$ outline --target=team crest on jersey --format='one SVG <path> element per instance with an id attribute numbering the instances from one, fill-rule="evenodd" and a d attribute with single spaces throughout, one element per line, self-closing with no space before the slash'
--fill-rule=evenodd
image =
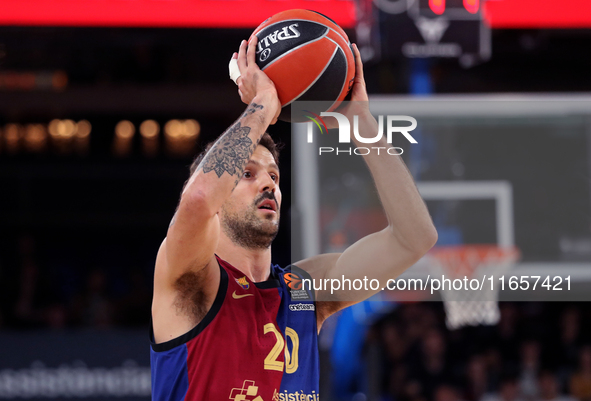
<path id="1" fill-rule="evenodd" d="M 307 292 L 303 287 L 302 278 L 298 274 L 290 272 L 292 273 L 285 273 L 283 276 L 285 283 L 290 290 L 291 298 L 293 300 L 310 300 L 310 297 Z"/>
<path id="2" fill-rule="evenodd" d="M 242 288 L 246 290 L 249 289 L 249 284 L 246 278 L 246 276 L 239 278 L 235 278 L 235 280 Z"/>

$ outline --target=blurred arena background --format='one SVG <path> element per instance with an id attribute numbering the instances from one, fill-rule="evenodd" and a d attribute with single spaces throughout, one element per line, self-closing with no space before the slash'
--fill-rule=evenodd
<path id="1" fill-rule="evenodd" d="M 410 115 L 418 119 L 417 145 L 404 144 L 404 158 L 425 197 L 439 233 L 439 246 L 483 243 L 518 246 L 522 254 L 514 274 L 572 276 L 573 290 L 564 297 L 501 294 L 499 324 L 448 330 L 443 303 L 420 294 L 402 301 L 383 296 L 353 307 L 330 319 L 321 335 L 323 400 L 486 401 L 591 400 L 591 274 L 591 77 L 591 8 L 585 0 L 394 0 L 354 1 L 190 0 L 157 1 L 3 0 L 0 4 L 0 349 L 0 399 L 147 400 L 150 396 L 148 336 L 154 257 L 172 216 L 193 155 L 227 128 L 243 109 L 226 66 L 232 54 L 259 22 L 279 11 L 296 7 L 318 10 L 339 22 L 363 51 L 366 78 L 375 113 Z M 274 262 L 284 265 L 314 252 L 337 251 L 384 224 L 362 158 L 321 157 L 309 164 L 292 139 L 290 125 L 281 122 L 269 129 L 275 139 L 285 143 L 281 164 L 284 199 L 282 227 L 273 247 Z M 433 261 L 423 260 L 407 272 L 408 277 L 424 277 Z M 510 191 L 509 209 L 499 209 L 499 200 Z"/>

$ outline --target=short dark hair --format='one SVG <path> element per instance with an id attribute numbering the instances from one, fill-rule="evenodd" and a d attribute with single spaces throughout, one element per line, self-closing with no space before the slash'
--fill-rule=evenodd
<path id="1" fill-rule="evenodd" d="M 274 159 L 276 164 L 279 165 L 279 153 L 283 145 L 279 143 L 275 143 L 269 133 L 265 132 L 261 138 L 259 144 L 266 148 L 272 155 Z M 208 151 L 212 148 L 216 141 L 212 141 L 206 145 L 203 151 L 196 156 L 190 167 L 190 175 L 192 176 L 197 169 L 199 165 L 204 158 Z"/>

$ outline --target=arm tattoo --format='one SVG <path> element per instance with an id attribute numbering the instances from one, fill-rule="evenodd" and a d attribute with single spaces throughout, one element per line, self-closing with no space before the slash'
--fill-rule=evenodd
<path id="1" fill-rule="evenodd" d="M 238 120 L 227 132 L 212 148 L 206 156 L 201 166 L 204 173 L 214 171 L 220 179 L 225 171 L 230 175 L 240 175 L 251 154 L 254 149 L 252 140 L 247 136 L 252 128 L 245 126 L 243 128 Z"/>
<path id="2" fill-rule="evenodd" d="M 262 110 L 264 107 L 255 103 L 251 103 L 247 109 L 243 114 L 241 117 L 241 118 L 249 115 L 252 114 L 258 110 Z"/>
<path id="3" fill-rule="evenodd" d="M 254 151 L 259 142 L 255 143 L 248 136 L 251 130 L 250 126 L 241 126 L 240 119 L 235 124 L 231 126 L 223 136 L 218 140 L 205 157 L 200 166 L 204 173 L 208 173 L 213 170 L 220 179 L 225 171 L 231 176 L 237 176 L 237 180 L 239 180 L 245 165 Z M 262 105 L 252 103 L 243 114 L 241 118 L 254 113 L 258 110 L 264 109 Z"/>

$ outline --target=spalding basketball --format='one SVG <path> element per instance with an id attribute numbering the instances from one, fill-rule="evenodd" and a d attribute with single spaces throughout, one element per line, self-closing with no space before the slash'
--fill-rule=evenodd
<path id="1" fill-rule="evenodd" d="M 256 61 L 260 69 L 264 71 L 275 84 L 282 107 L 280 120 L 298 122 L 308 121 L 302 116 L 291 115 L 289 105 L 295 101 L 328 101 L 324 110 L 316 110 L 317 112 L 334 110 L 346 97 L 354 82 L 355 70 L 355 60 L 348 37 L 342 28 L 329 18 L 314 11 L 295 9 L 281 12 L 265 20 L 253 33 L 258 39 L 256 54 Z"/>

